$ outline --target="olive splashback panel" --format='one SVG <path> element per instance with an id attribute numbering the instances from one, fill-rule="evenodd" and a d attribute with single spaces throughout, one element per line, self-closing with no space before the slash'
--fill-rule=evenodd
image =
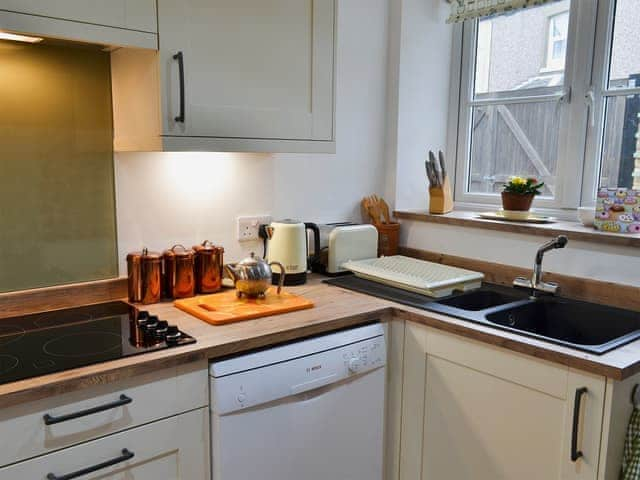
<path id="1" fill-rule="evenodd" d="M 93 48 L 59 45 L 31 45 L 0 40 L 0 292 L 11 291 L 115 277 L 117 273 L 117 264 L 111 92 L 109 54 Z"/>

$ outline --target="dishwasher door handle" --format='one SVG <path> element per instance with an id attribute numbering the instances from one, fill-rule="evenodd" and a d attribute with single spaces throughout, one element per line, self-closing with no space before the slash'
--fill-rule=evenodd
<path id="1" fill-rule="evenodd" d="M 338 377 L 337 373 L 332 373 L 332 374 L 322 377 L 306 382 L 291 386 L 291 393 L 295 395 L 307 391 L 328 385 L 336 381 Z"/>

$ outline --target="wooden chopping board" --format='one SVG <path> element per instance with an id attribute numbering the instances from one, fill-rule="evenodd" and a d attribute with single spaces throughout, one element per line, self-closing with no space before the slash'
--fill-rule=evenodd
<path id="1" fill-rule="evenodd" d="M 267 292 L 265 298 L 250 299 L 246 298 L 237 298 L 235 289 L 219 293 L 178 300 L 174 302 L 175 307 L 213 325 L 221 325 L 234 322 L 253 319 L 310 308 L 314 306 L 313 302 L 302 297 L 283 291 L 278 295 L 275 288 L 270 288 Z"/>

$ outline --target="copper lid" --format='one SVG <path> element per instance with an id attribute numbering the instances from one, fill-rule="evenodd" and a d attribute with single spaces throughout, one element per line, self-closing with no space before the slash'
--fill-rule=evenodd
<path id="1" fill-rule="evenodd" d="M 225 248 L 216 246 L 211 242 L 209 240 L 205 240 L 199 245 L 194 246 L 193 249 L 196 253 L 202 254 L 206 254 L 223 253 Z"/>
<path id="2" fill-rule="evenodd" d="M 170 249 L 166 250 L 163 255 L 166 257 L 171 257 L 186 258 L 193 257 L 195 251 L 187 248 L 180 244 L 176 244 Z"/>
<path id="3" fill-rule="evenodd" d="M 160 253 L 154 252 L 149 252 L 146 247 L 141 250 L 143 251 L 136 252 L 132 252 L 127 255 L 127 260 L 137 260 L 142 259 L 150 261 L 157 260 L 161 260 L 162 256 Z"/>

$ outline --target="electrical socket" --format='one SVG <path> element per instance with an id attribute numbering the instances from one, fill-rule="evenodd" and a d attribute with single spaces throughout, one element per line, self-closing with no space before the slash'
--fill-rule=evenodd
<path id="1" fill-rule="evenodd" d="M 237 218 L 237 240 L 240 242 L 252 241 L 259 240 L 259 226 L 262 224 L 270 224 L 272 219 L 270 215 L 264 215 L 262 216 L 246 216 Z"/>

